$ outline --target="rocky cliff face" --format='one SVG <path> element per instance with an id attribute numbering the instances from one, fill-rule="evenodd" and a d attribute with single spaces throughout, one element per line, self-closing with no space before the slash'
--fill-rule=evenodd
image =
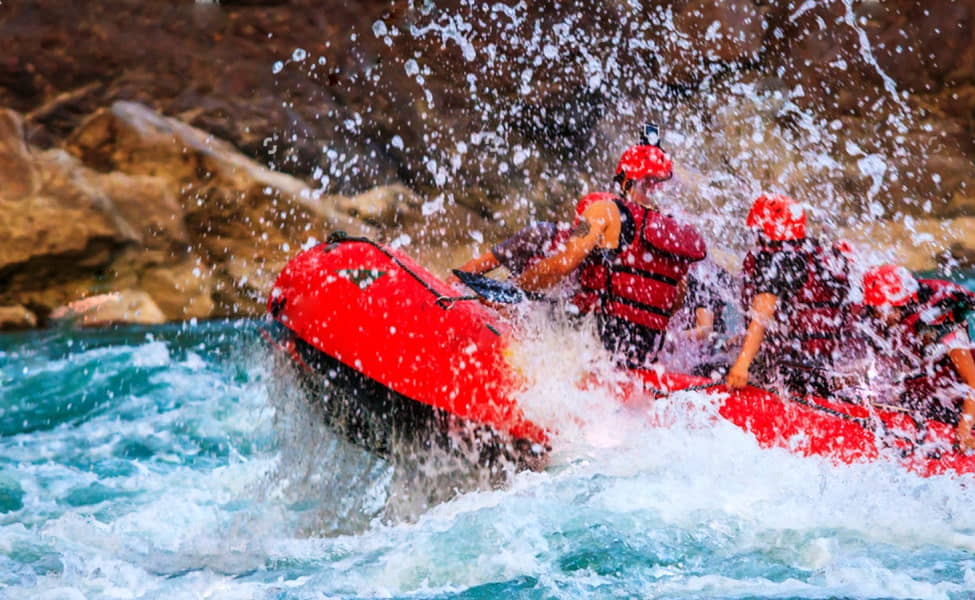
<path id="1" fill-rule="evenodd" d="M 35 0 L 0 5 L 0 107 L 0 196 L 0 305 L 27 307 L 43 320 L 52 307 L 91 294 L 125 289 L 145 291 L 168 319 L 256 313 L 276 268 L 305 240 L 337 227 L 412 240 L 419 255 L 440 265 L 459 260 L 479 240 L 500 236 L 533 215 L 551 218 L 587 187 L 606 186 L 618 150 L 633 141 L 633 128 L 649 116 L 667 124 L 667 141 L 687 179 L 701 181 L 693 209 L 738 215 L 752 194 L 764 189 L 783 190 L 813 203 L 820 217 L 870 243 L 881 229 L 920 266 L 928 266 L 946 246 L 966 256 L 966 219 L 975 209 L 975 11 L 971 2 L 762 0 L 526 3 L 261 1 L 117 0 L 83 3 Z"/>
<path id="2" fill-rule="evenodd" d="M 301 180 L 266 169 L 239 154 L 230 145 L 176 120 L 162 116 L 139 104 L 120 102 L 93 114 L 75 130 L 62 149 L 41 150 L 24 142 L 22 118 L 10 110 L 0 113 L 0 163 L 5 184 L 0 192 L 0 205 L 5 216 L 0 226 L 0 305 L 22 305 L 44 318 L 56 306 L 94 294 L 125 289 L 146 291 L 168 320 L 258 314 L 271 280 L 302 242 L 336 228 L 359 234 L 374 234 L 370 227 L 328 207 Z"/>
<path id="3" fill-rule="evenodd" d="M 335 229 L 388 241 L 404 235 L 415 236 L 432 222 L 421 217 L 421 200 L 403 185 L 379 186 L 356 196 L 327 195 L 294 177 L 270 170 L 245 157 L 226 141 L 136 103 L 117 102 L 82 121 L 60 148 L 43 150 L 25 142 L 23 118 L 11 110 L 0 111 L 0 199 L 0 276 L 0 321 L 14 328 L 43 322 L 57 307 L 95 295 L 122 292 L 80 314 L 82 323 L 100 324 L 116 320 L 133 322 L 262 315 L 268 288 L 287 260 L 303 246 L 320 241 Z M 458 241 L 446 234 L 438 245 L 415 248 L 425 263 L 445 267 L 459 259 L 442 251 Z M 441 228 L 452 222 L 484 227 L 471 211 L 456 209 L 439 216 Z"/>

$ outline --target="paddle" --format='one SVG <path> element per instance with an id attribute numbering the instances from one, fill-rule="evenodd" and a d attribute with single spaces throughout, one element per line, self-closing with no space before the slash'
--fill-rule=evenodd
<path id="1" fill-rule="evenodd" d="M 537 295 L 523 291 L 512 283 L 507 281 L 499 281 L 486 276 L 454 269 L 453 274 L 467 287 L 481 297 L 488 301 L 501 304 L 516 304 L 528 299 L 539 299 Z"/>

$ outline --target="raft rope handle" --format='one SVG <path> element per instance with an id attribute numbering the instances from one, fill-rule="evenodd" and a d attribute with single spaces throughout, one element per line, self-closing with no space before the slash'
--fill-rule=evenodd
<path id="1" fill-rule="evenodd" d="M 854 422 L 866 428 L 870 425 L 870 421 L 866 419 L 850 415 L 805 399 L 805 398 L 795 395 L 789 395 L 787 398 L 801 405 L 818 410 L 822 412 Z M 697 385 L 673 390 L 662 390 L 657 388 L 645 387 L 646 390 L 659 396 L 665 396 L 682 391 L 699 391 L 723 385 L 722 381 L 713 383 Z M 751 386 L 758 390 L 772 395 L 778 397 L 782 397 L 768 390 L 754 386 Z"/>
<path id="2" fill-rule="evenodd" d="M 831 415 L 855 422 L 865 428 L 870 425 L 870 421 L 866 419 L 850 415 L 805 399 L 805 398 L 795 395 L 789 395 L 787 398 L 801 405 L 818 410 Z M 682 391 L 699 391 L 723 385 L 722 381 L 698 385 L 672 390 L 662 390 L 657 388 L 645 387 L 646 390 L 660 396 L 665 396 Z M 768 390 L 755 386 L 751 386 L 758 390 L 780 398 L 783 398 Z"/>
<path id="3" fill-rule="evenodd" d="M 330 250 L 340 243 L 347 241 L 359 242 L 369 244 L 381 252 L 391 260 L 399 267 L 418 282 L 427 290 L 435 296 L 435 303 L 444 310 L 448 310 L 455 301 L 478 300 L 479 296 L 462 296 L 454 297 L 442 295 L 418 274 L 404 264 L 399 259 L 380 244 L 366 237 L 350 236 L 343 231 L 335 231 L 329 235 L 326 241 L 327 246 L 326 251 Z"/>

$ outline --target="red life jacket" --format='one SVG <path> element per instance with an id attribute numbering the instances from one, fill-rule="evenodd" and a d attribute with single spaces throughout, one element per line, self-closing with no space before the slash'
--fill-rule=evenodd
<path id="1" fill-rule="evenodd" d="M 975 306 L 975 294 L 961 286 L 944 280 L 922 279 L 919 282 L 918 301 L 901 322 L 906 349 L 924 365 L 918 373 L 905 379 L 905 394 L 909 402 L 927 402 L 943 394 L 943 390 L 959 383 L 963 383 L 948 353 L 932 362 L 925 360 L 926 348 L 954 329 L 966 323 L 966 318 Z M 954 406 L 943 406 L 945 414 L 957 412 L 962 398 L 942 398 Z"/>
<path id="2" fill-rule="evenodd" d="M 809 358 L 821 362 L 830 360 L 834 352 L 839 346 L 841 335 L 848 323 L 846 304 L 849 290 L 848 261 L 839 250 L 832 248 L 825 250 L 814 240 L 807 239 L 792 243 L 766 243 L 758 248 L 759 253 L 794 252 L 801 256 L 806 266 L 805 278 L 800 288 L 792 296 L 780 298 L 775 317 L 779 327 L 769 332 L 768 339 L 772 352 L 787 351 L 804 359 Z M 742 271 L 743 276 L 742 295 L 743 309 L 748 312 L 755 294 L 756 264 L 756 251 L 750 251 L 744 259 Z"/>
<path id="3" fill-rule="evenodd" d="M 577 206 L 577 215 L 581 215 L 592 203 L 609 200 L 617 204 L 622 221 L 619 247 L 613 250 L 593 251 L 580 267 L 578 273 L 579 290 L 571 301 L 584 313 L 595 312 L 620 318 L 626 321 L 657 332 L 664 332 L 674 310 L 678 294 L 678 286 L 692 264 L 706 258 L 706 247 L 703 239 L 695 228 L 681 224 L 671 217 L 609 193 L 592 193 L 583 198 Z"/>

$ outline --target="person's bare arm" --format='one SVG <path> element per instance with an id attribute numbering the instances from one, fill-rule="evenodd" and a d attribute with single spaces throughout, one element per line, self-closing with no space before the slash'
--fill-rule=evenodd
<path id="1" fill-rule="evenodd" d="M 734 364 L 728 372 L 726 383 L 730 388 L 742 388 L 748 383 L 750 365 L 756 356 L 764 338 L 765 331 L 775 312 L 778 298 L 774 293 L 763 293 L 755 296 L 751 304 L 751 320 L 745 335 L 741 350 Z"/>
<path id="2" fill-rule="evenodd" d="M 969 350 L 962 348 L 956 348 L 949 351 L 949 356 L 954 366 L 963 380 L 969 388 L 964 400 L 956 432 L 959 444 L 963 450 L 975 450 L 975 438 L 972 434 L 972 428 L 975 421 L 975 363 Z"/>
<path id="3" fill-rule="evenodd" d="M 709 310 L 703 307 L 698 307 L 695 311 L 695 327 L 689 331 L 689 336 L 693 339 L 700 341 L 707 339 L 713 331 L 714 321 L 714 314 Z"/>
<path id="4" fill-rule="evenodd" d="M 618 208 L 611 202 L 598 202 L 587 208 L 581 216 L 579 222 L 560 251 L 549 257 L 539 261 L 527 268 L 517 280 L 518 287 L 530 291 L 539 291 L 553 286 L 579 266 L 588 255 L 603 239 L 613 219 L 619 220 Z"/>

